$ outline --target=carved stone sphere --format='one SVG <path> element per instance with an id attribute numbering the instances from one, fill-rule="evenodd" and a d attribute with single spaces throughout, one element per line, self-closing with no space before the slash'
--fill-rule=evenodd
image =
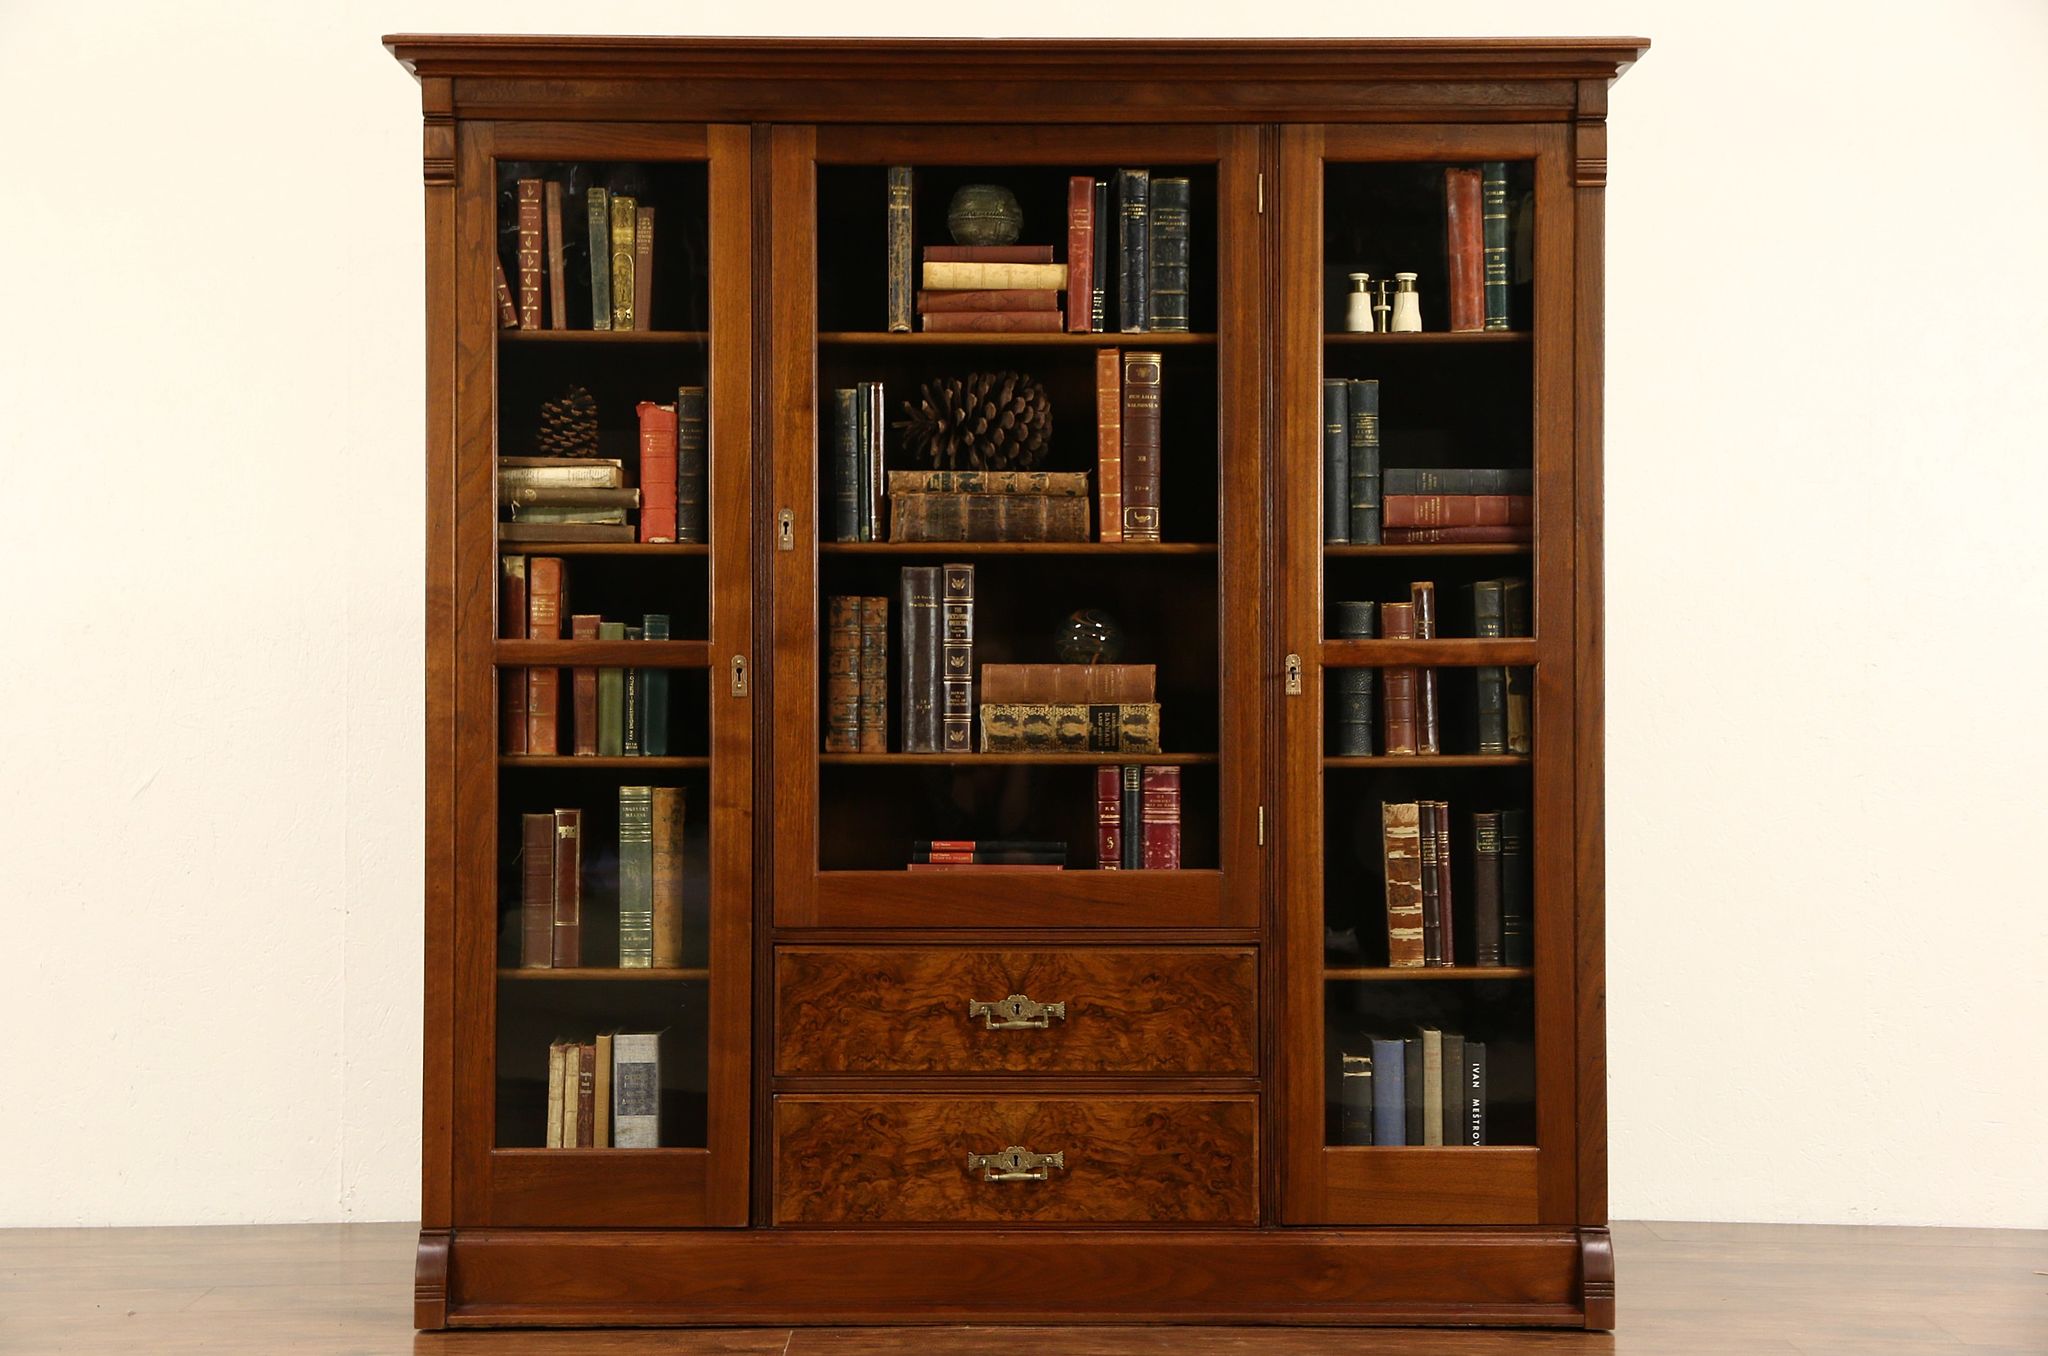
<path id="1" fill-rule="evenodd" d="M 985 184 L 968 184 L 957 190 L 948 206 L 947 225 L 955 243 L 972 246 L 1007 245 L 1016 243 L 1021 234 L 1023 221 L 1021 206 L 1013 191 L 1004 186 Z"/>

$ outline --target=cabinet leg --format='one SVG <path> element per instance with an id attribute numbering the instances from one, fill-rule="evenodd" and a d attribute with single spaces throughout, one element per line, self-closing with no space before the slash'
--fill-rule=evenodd
<path id="1" fill-rule="evenodd" d="M 1581 1254 L 1581 1286 L 1585 1328 L 1591 1330 L 1612 1330 L 1616 1322 L 1616 1295 L 1615 1266 L 1610 1229 L 1604 1227 L 1582 1227 L 1578 1232 Z"/>
<path id="2" fill-rule="evenodd" d="M 438 1330 L 446 1327 L 447 1285 L 452 1230 L 422 1229 L 416 1255 L 414 1316 L 416 1330 Z"/>

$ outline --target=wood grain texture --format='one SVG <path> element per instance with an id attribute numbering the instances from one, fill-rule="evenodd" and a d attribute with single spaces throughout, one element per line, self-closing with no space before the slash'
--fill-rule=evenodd
<path id="1" fill-rule="evenodd" d="M 1252 1097 L 1044 1098 L 1019 1097 L 884 1099 L 855 1096 L 782 1096 L 775 1100 L 775 1222 L 779 1224 L 992 1223 L 1061 1223 L 1250 1224 L 1257 1215 L 1256 1101 Z M 988 1182 L 966 1168 L 968 1154 L 994 1154 L 1015 1144 L 1039 1153 L 1065 1153 L 1065 1166 L 1041 1182 Z"/>
<path id="2" fill-rule="evenodd" d="M 1137 950 L 1094 948 L 1025 951 L 946 948 L 780 948 L 776 955 L 778 1073 L 973 1073 L 1070 1072 L 1145 1074 L 1250 1074 L 1255 1068 L 1256 996 L 1255 952 L 1248 949 Z M 988 1030 L 984 1020 L 967 1016 L 968 1000 L 996 1001 L 1013 994 L 1066 1005 L 1066 1016 L 1042 1029 Z"/>

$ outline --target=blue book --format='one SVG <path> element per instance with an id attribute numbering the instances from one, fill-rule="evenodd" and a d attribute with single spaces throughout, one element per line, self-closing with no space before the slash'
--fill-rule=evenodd
<path id="1" fill-rule="evenodd" d="M 1372 1045 L 1374 1073 L 1373 1106 L 1373 1141 L 1376 1146 L 1403 1146 L 1407 1144 L 1406 1132 L 1405 1053 L 1401 1039 L 1374 1039 Z"/>

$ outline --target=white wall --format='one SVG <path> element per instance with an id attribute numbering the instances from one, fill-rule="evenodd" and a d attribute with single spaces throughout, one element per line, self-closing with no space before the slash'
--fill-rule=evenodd
<path id="1" fill-rule="evenodd" d="M 1847 18 L 1774 3 L 1370 6 L 1058 3 L 1028 6 L 1035 31 L 1072 34 L 1639 33 L 1657 47 L 1613 95 L 1609 237 L 1610 952 L 1613 1208 L 1617 1216 L 2048 1226 L 2040 814 L 2047 579 L 2039 540 L 2048 271 L 2041 263 L 2048 11 L 2031 2 L 1865 6 Z M 0 540 L 8 608 L 0 705 L 8 713 L 0 869 L 8 955 L 0 979 L 8 1109 L 0 1120 L 0 1225 L 406 1218 L 416 1211 L 421 819 L 421 198 L 416 88 L 375 42 L 387 30 L 885 32 L 1015 32 L 1028 10 L 999 6 L 983 28 L 954 0 L 888 6 L 467 3 L 240 4 L 13 4 L 0 9 L 0 246 L 13 316 L 0 333 L 0 433 L 11 505 Z"/>

